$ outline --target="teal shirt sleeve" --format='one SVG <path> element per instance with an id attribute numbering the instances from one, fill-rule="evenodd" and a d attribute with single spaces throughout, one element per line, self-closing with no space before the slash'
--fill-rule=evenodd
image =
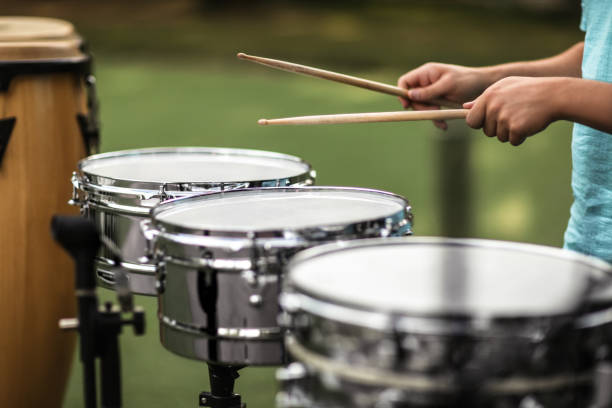
<path id="1" fill-rule="evenodd" d="M 575 124 L 572 137 L 572 187 L 574 199 L 570 212 L 570 219 L 566 230 L 564 247 L 612 262 L 612 135 L 580 124 Z M 586 32 L 582 66 L 582 78 L 612 83 L 612 2 L 605 0 L 582 0 L 583 9 L 580 28 Z"/>

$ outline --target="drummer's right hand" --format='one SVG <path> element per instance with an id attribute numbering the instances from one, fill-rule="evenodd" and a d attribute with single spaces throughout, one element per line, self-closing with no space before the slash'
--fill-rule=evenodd
<path id="1" fill-rule="evenodd" d="M 398 86 L 409 90 L 408 98 L 399 97 L 404 109 L 424 110 L 439 109 L 439 105 L 431 102 L 435 100 L 445 100 L 458 104 L 462 104 L 479 96 L 490 84 L 485 70 L 481 68 L 475 68 L 438 63 L 427 63 L 401 76 L 398 80 Z M 443 121 L 434 121 L 435 126 L 446 130 L 447 124 Z"/>

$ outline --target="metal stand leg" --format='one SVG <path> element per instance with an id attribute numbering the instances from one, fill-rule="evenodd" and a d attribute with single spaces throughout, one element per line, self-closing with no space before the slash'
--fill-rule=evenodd
<path id="1" fill-rule="evenodd" d="M 595 390 L 595 394 L 593 403 L 591 407 L 594 408 L 608 408 L 612 407 L 612 363 L 607 361 L 600 363 L 596 369 L 594 382 Z"/>
<path id="2" fill-rule="evenodd" d="M 199 402 L 199 407 L 222 408 L 246 408 L 246 404 L 241 402 L 241 396 L 233 392 L 235 380 L 239 377 L 238 370 L 244 366 L 229 366 L 212 364 L 208 363 L 209 373 L 209 378 L 211 390 L 210 392 L 205 391 L 200 393 Z"/>

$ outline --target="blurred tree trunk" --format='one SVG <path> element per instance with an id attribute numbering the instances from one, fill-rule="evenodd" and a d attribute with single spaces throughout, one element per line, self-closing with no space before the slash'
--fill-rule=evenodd
<path id="1" fill-rule="evenodd" d="M 441 235 L 449 237 L 465 237 L 471 235 L 471 187 L 470 172 L 471 154 L 469 130 L 465 124 L 459 121 L 454 122 L 450 121 L 447 132 L 439 132 L 437 137 L 438 167 L 439 209 L 441 228 Z"/>

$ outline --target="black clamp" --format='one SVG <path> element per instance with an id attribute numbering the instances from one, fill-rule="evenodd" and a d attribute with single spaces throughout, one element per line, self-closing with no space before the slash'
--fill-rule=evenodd
<path id="1" fill-rule="evenodd" d="M 213 408 L 246 408 L 246 404 L 242 403 L 240 395 L 233 392 L 235 380 L 239 377 L 238 370 L 244 366 L 232 366 L 209 363 L 208 365 L 211 390 L 210 392 L 205 391 L 200 393 L 199 398 L 199 406 Z"/>
<path id="2" fill-rule="evenodd" d="M 246 404 L 242 403 L 240 394 L 233 394 L 229 396 L 216 396 L 209 392 L 204 391 L 200 393 L 199 398 L 199 407 L 220 408 L 246 408 Z"/>
<path id="3" fill-rule="evenodd" d="M 83 366 L 84 408 L 97 408 L 97 399 L 96 360 L 99 359 L 101 375 L 101 406 L 106 407 L 119 408 L 121 403 L 120 360 L 118 337 L 124 325 L 132 325 L 136 335 L 142 335 L 145 330 L 144 310 L 136 307 L 131 310 L 132 316 L 127 319 L 122 318 L 121 309 L 107 302 L 99 309 L 95 285 L 94 261 L 101 242 L 97 229 L 91 220 L 76 216 L 53 216 L 52 221 L 52 232 L 55 239 L 75 260 L 75 291 L 78 307 L 78 318 L 62 319 L 59 325 L 62 330 L 78 330 L 80 337 L 80 358 Z M 131 305 L 131 300 L 123 303 Z"/>

